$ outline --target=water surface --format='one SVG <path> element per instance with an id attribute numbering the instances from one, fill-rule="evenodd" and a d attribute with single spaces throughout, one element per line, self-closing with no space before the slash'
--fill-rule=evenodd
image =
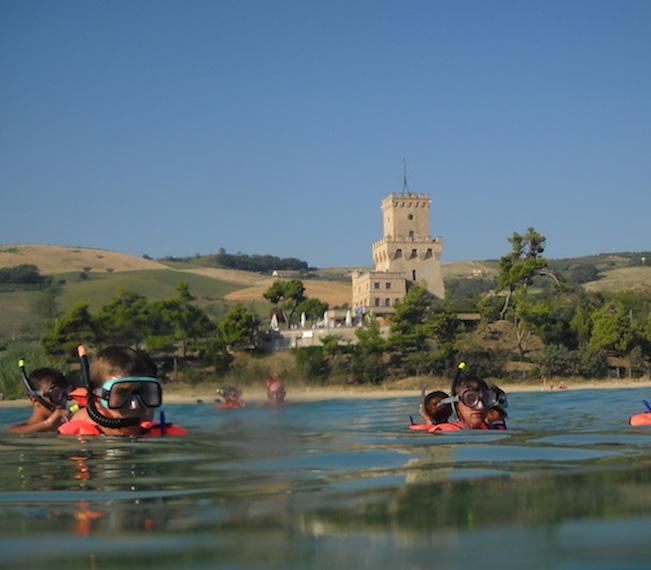
<path id="1" fill-rule="evenodd" d="M 291 404 L 279 409 L 256 406 L 238 410 L 217 410 L 209 404 L 166 406 L 167 417 L 192 431 L 188 437 L 137 439 L 0 435 L 0 568 L 229 568 L 247 570 L 262 568 L 397 568 L 420 569 L 476 566 L 508 568 L 650 568 L 648 538 L 651 533 L 651 429 L 627 427 L 627 417 L 642 410 L 643 390 L 631 389 L 510 394 L 510 432 L 469 432 L 435 435 L 407 431 L 408 416 L 415 414 L 418 399 L 344 400 Z M 1 409 L 0 430 L 25 416 L 26 409 Z"/>

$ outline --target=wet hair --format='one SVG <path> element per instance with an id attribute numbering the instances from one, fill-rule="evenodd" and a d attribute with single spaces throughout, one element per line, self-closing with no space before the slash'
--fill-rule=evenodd
<path id="1" fill-rule="evenodd" d="M 142 351 L 138 351 L 128 347 L 116 346 L 109 346 L 96 354 L 92 361 L 90 369 L 91 382 L 98 387 L 112 377 L 131 376 L 157 377 L 157 368 L 155 364 L 147 354 Z"/>
<path id="2" fill-rule="evenodd" d="M 488 384 L 488 389 L 494 393 L 497 401 L 497 399 L 501 396 L 507 397 L 505 391 L 500 388 L 496 385 L 492 383 Z M 506 411 L 501 405 L 496 405 L 491 408 L 491 410 L 495 410 L 500 413 L 502 418 L 509 417 Z"/>
<path id="3" fill-rule="evenodd" d="M 237 400 L 241 399 L 242 394 L 240 389 L 232 386 L 226 386 L 228 387 L 221 388 L 217 390 L 217 393 L 223 397 L 225 401 L 232 400 Z"/>
<path id="4" fill-rule="evenodd" d="M 485 381 L 481 379 L 477 378 L 469 377 L 464 377 L 459 380 L 453 387 L 452 394 L 454 396 L 458 395 L 468 390 L 475 390 L 483 392 L 487 392 L 489 388 Z"/>
<path id="5" fill-rule="evenodd" d="M 68 383 L 65 376 L 58 370 L 53 368 L 46 368 L 33 369 L 29 377 L 30 384 L 33 389 L 39 391 L 43 390 L 52 385 L 66 386 Z"/>
<path id="6" fill-rule="evenodd" d="M 423 401 L 423 413 L 435 424 L 447 422 L 452 412 L 452 408 L 450 404 L 440 404 L 441 400 L 448 397 L 447 393 L 440 391 L 433 391 L 426 395 Z"/>

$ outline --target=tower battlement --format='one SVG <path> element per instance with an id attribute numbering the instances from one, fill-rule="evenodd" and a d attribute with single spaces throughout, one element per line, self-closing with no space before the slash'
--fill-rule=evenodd
<path id="1" fill-rule="evenodd" d="M 353 308 L 393 313 L 392 304 L 406 293 L 409 282 L 422 282 L 430 292 L 441 298 L 445 295 L 439 260 L 443 250 L 443 237 L 433 238 L 430 233 L 430 223 L 431 197 L 427 194 L 405 193 L 391 193 L 382 200 L 381 207 L 383 215 L 383 237 L 372 244 L 373 259 L 376 270 L 368 273 L 353 273 Z M 383 286 L 397 297 L 387 296 L 375 296 Z M 398 284 L 396 280 L 404 282 L 404 286 Z"/>

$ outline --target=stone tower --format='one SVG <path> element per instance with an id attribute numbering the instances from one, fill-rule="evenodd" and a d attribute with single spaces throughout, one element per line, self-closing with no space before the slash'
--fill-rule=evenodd
<path id="1" fill-rule="evenodd" d="M 439 260 L 443 249 L 442 238 L 434 238 L 430 235 L 429 222 L 431 199 L 427 194 L 390 194 L 382 202 L 384 237 L 373 244 L 373 255 L 376 271 L 404 272 L 408 281 L 423 281 L 430 292 L 440 298 L 444 297 L 444 289 Z"/>
<path id="2" fill-rule="evenodd" d="M 383 237 L 372 245 L 375 270 L 369 272 L 353 271 L 353 307 L 357 312 L 371 310 L 378 314 L 394 312 L 393 303 L 403 297 L 411 283 L 420 282 L 432 293 L 441 299 L 445 295 L 439 260 L 443 249 L 443 241 L 441 237 L 433 238 L 430 234 L 429 221 L 431 205 L 430 195 L 404 192 L 391 194 L 384 198 L 381 205 L 383 216 Z"/>

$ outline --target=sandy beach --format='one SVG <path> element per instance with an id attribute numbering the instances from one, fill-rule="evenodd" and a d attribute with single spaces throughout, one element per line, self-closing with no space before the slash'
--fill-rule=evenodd
<path id="1" fill-rule="evenodd" d="M 297 386 L 287 385 L 287 402 L 306 402 L 341 399 L 353 400 L 360 399 L 375 399 L 408 397 L 419 398 L 421 384 L 430 389 L 448 390 L 450 385 L 437 381 L 416 384 L 413 380 L 415 388 L 379 386 L 344 386 L 312 387 L 301 385 Z M 194 387 L 186 385 L 182 386 L 169 386 L 165 388 L 164 401 L 168 404 L 196 403 L 199 399 L 207 403 L 215 399 L 215 387 L 203 385 Z M 568 386 L 563 391 L 594 389 L 651 388 L 651 380 L 647 379 L 603 380 L 567 379 L 563 382 Z M 499 385 L 509 393 L 551 391 L 551 382 L 535 384 L 504 381 Z M 242 387 L 244 400 L 251 403 L 266 402 L 266 392 L 264 388 L 250 387 Z M 25 398 L 21 399 L 0 401 L 0 408 L 24 407 L 29 405 L 29 401 Z M 559 380 L 555 380 L 553 390 L 558 391 Z"/>

